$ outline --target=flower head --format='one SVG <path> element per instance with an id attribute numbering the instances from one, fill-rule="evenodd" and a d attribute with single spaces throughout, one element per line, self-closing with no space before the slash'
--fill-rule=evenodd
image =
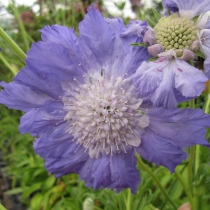
<path id="1" fill-rule="evenodd" d="M 153 57 L 157 57 L 155 62 L 144 62 L 139 68 L 134 76 L 136 86 L 140 88 L 141 94 L 147 100 L 151 100 L 154 105 L 169 108 L 175 107 L 178 102 L 199 96 L 205 88 L 205 83 L 210 77 L 210 50 L 209 38 L 210 34 L 209 29 L 202 30 L 203 28 L 208 27 L 208 17 L 202 13 L 210 9 L 206 1 L 202 1 L 201 4 L 197 1 L 193 0 L 189 1 L 167 0 L 162 3 L 165 7 L 175 12 L 167 16 L 160 18 L 153 30 L 147 26 L 147 30 L 143 38 L 143 42 L 147 38 L 148 39 L 147 33 L 150 33 L 149 42 L 144 42 L 144 43 L 148 45 L 148 51 Z M 192 64 L 196 58 L 199 49 L 202 51 L 206 59 L 204 64 L 205 68 L 205 75 L 203 72 L 188 63 Z M 198 18 L 193 20 L 193 17 L 200 14 L 202 15 Z M 144 86 L 148 88 L 143 88 Z"/>
<path id="2" fill-rule="evenodd" d="M 145 48 L 137 48 L 130 46 L 130 42 L 142 42 L 144 39 L 134 36 L 127 39 L 120 35 L 126 29 L 121 19 L 105 19 L 92 6 L 80 25 L 80 37 L 76 36 L 73 30 L 57 25 L 51 27 L 47 26 L 41 30 L 43 42 L 34 43 L 27 54 L 26 67 L 17 74 L 15 81 L 8 84 L 2 82 L 3 89 L 0 94 L 0 102 L 11 108 L 22 110 L 27 113 L 21 118 L 19 129 L 22 134 L 27 132 L 36 137 L 34 145 L 35 152 L 44 159 L 46 169 L 58 177 L 71 173 L 78 173 L 81 179 L 86 180 L 86 185 L 95 189 L 107 187 L 119 191 L 123 188 L 130 188 L 134 194 L 140 181 L 139 172 L 136 167 L 137 160 L 134 153 L 138 153 L 147 160 L 166 167 L 172 172 L 176 166 L 187 156 L 183 148 L 197 144 L 208 146 L 205 136 L 205 127 L 210 127 L 210 117 L 201 110 L 185 110 L 156 108 L 142 100 L 141 92 L 134 82 L 134 74 L 143 61 L 150 57 Z"/>

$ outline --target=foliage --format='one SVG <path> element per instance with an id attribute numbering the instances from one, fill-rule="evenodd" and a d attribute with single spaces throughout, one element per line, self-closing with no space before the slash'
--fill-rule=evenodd
<path id="1" fill-rule="evenodd" d="M 0 147 L 7 167 L 0 170 L 6 171 L 8 177 L 12 178 L 12 188 L 5 193 L 10 195 L 15 194 L 21 194 L 22 200 L 27 206 L 27 210 L 75 210 L 79 209 L 88 210 L 125 210 L 152 210 L 156 209 L 167 210 L 171 210 L 172 206 L 167 200 L 152 177 L 148 175 L 148 172 L 142 169 L 140 165 L 137 166 L 141 174 L 142 180 L 136 195 L 132 195 L 130 190 L 124 190 L 118 194 L 114 191 L 108 189 L 95 191 L 86 187 L 83 181 L 79 180 L 76 174 L 68 175 L 58 179 L 48 173 L 45 169 L 43 160 L 34 153 L 33 146 L 33 138 L 29 135 L 20 135 L 18 128 L 19 123 L 22 113 L 19 111 L 10 110 L 1 105 L 0 108 Z M 68 1 L 68 7 L 65 0 L 60 3 L 67 7 L 59 7 L 54 1 L 38 1 L 41 9 L 38 14 L 34 13 L 31 9 L 23 6 L 18 7 L 12 2 L 7 9 L 15 17 L 10 26 L 5 24 L 4 28 L 7 32 L 24 51 L 28 50 L 27 46 L 31 46 L 32 42 L 40 40 L 40 36 L 38 30 L 49 24 L 51 25 L 55 23 L 72 27 L 77 31 L 78 22 L 82 20 L 87 8 L 87 2 L 83 1 Z M 166 169 L 144 161 L 149 167 L 157 178 L 169 196 L 178 207 L 189 200 L 188 195 L 191 191 L 196 203 L 196 209 L 203 210 L 207 210 L 210 203 L 210 167 L 209 162 L 210 156 L 209 149 L 201 147 L 199 159 L 200 163 L 197 169 L 193 167 L 193 182 L 188 184 L 188 172 L 189 168 L 188 161 L 177 167 L 176 173 L 171 175 L 169 171 Z M 0 79 L 8 82 L 12 80 L 13 74 L 25 65 L 1 40 L 1 48 L 4 50 L 1 52 L 0 75 Z M 161 16 L 154 10 L 145 10 L 143 7 L 141 11 L 136 11 L 137 18 L 142 19 L 149 18 L 151 23 L 156 21 Z M 210 111 L 206 105 L 210 91 L 209 83 L 205 91 L 200 98 L 196 98 L 196 108 L 206 108 L 206 112 Z M 24 22 L 21 16 L 24 11 L 29 12 L 32 22 Z M 125 3 L 123 2 L 114 4 L 121 10 L 125 7 Z M 181 103 L 179 108 L 184 108 L 188 107 L 188 102 Z M 102 1 L 97 1 L 100 10 L 102 8 Z M 207 132 L 207 138 L 210 142 L 210 131 Z M 181 176 L 181 181 L 177 175 L 178 172 Z M 185 189 L 182 184 L 182 180 L 185 184 Z M 158 3 L 156 8 L 161 7 Z M 45 12 L 44 8 L 49 8 Z M 104 11 L 106 17 L 108 13 Z"/>

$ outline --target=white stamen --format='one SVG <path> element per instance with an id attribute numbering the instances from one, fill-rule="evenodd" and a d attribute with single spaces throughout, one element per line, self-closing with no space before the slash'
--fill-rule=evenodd
<path id="1" fill-rule="evenodd" d="M 142 137 L 133 132 L 140 129 L 145 129 L 140 125 L 143 123 L 136 123 L 140 120 L 139 113 L 141 113 L 140 107 L 142 100 L 135 91 L 135 88 L 131 82 L 127 79 L 121 78 L 122 77 L 106 79 L 103 74 L 97 77 L 96 76 L 84 75 L 84 79 L 87 83 L 81 84 L 75 77 L 73 81 L 78 84 L 69 92 L 66 88 L 66 95 L 62 97 L 62 101 L 65 102 L 64 109 L 67 113 L 64 119 L 68 121 L 70 128 L 66 131 L 72 135 L 79 145 L 75 151 L 76 152 L 82 144 L 84 148 L 84 153 L 88 150 L 91 158 L 99 158 L 102 151 L 103 151 L 107 154 L 113 155 L 118 152 L 123 152 L 127 153 L 128 149 L 134 147 L 139 144 L 141 138 Z M 149 124 L 149 120 L 146 114 L 145 117 L 145 127 Z"/>

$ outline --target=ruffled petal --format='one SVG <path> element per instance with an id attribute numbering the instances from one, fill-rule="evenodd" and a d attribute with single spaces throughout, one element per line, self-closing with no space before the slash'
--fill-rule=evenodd
<path id="1" fill-rule="evenodd" d="M 172 69 L 171 70 L 170 66 L 166 66 L 168 67 L 163 70 L 164 71 L 163 78 L 160 84 L 156 89 L 151 97 L 151 100 L 155 106 L 159 107 L 172 108 L 176 106 L 177 102 L 174 92 L 174 77 Z"/>
<path id="2" fill-rule="evenodd" d="M 74 59 L 78 60 L 79 63 L 84 66 L 88 66 L 87 63 L 87 58 L 84 52 L 83 51 L 82 47 L 79 42 L 78 38 L 75 33 L 74 30 L 75 29 L 71 29 L 65 26 L 55 25 L 51 26 L 46 26 L 42 29 L 40 30 L 41 34 L 42 40 L 47 43 L 55 43 L 62 46 L 62 47 L 67 49 L 70 54 L 74 55 Z"/>
<path id="3" fill-rule="evenodd" d="M 88 187 L 93 187 L 94 189 L 101 188 L 99 187 L 105 188 L 107 187 L 112 189 L 116 189 L 117 192 L 121 191 L 123 188 L 127 188 L 129 187 L 133 193 L 136 193 L 138 186 L 140 181 L 139 172 L 136 168 L 136 157 L 135 157 L 133 152 L 128 152 L 130 153 L 125 153 L 117 154 L 113 156 L 109 156 L 105 155 L 101 157 L 98 159 L 88 159 L 81 171 L 79 172 L 80 176 L 80 178 L 85 180 Z"/>
<path id="4" fill-rule="evenodd" d="M 158 137 L 163 138 L 169 142 L 182 148 L 184 148 L 198 144 L 201 145 L 210 147 L 210 144 L 205 140 L 205 136 L 206 132 L 205 127 L 210 127 L 210 116 L 205 114 L 202 109 L 186 109 L 182 110 L 178 109 L 169 109 L 167 110 L 162 108 L 153 109 L 149 110 L 148 114 L 150 122 L 148 129 L 154 131 Z"/>
<path id="5" fill-rule="evenodd" d="M 121 34 L 122 37 L 129 36 L 137 36 L 143 38 L 144 35 L 148 29 L 148 25 L 149 26 L 147 21 L 135 20 L 131 20 L 133 21 L 130 21 L 129 25 L 127 25 Z"/>
<path id="6" fill-rule="evenodd" d="M 204 30 L 201 31 L 200 36 L 200 48 L 201 52 L 205 55 L 204 67 L 204 71 L 206 75 L 208 78 L 209 80 L 210 78 L 210 29 L 204 29 Z M 210 28 L 210 24 L 209 26 L 209 28 Z M 208 22 L 210 23 L 210 21 Z M 208 25 L 207 26 L 208 28 Z"/>
<path id="7" fill-rule="evenodd" d="M 210 29 L 204 29 L 206 30 L 202 30 L 200 34 L 200 44 L 201 44 L 200 46 L 201 50 L 207 59 L 209 57 L 210 59 Z"/>
<path id="8" fill-rule="evenodd" d="M 178 8 L 176 4 L 173 0 L 164 0 L 163 3 L 163 7 L 173 12 L 178 12 L 179 9 Z"/>
<path id="9" fill-rule="evenodd" d="M 137 36 L 133 36 L 129 37 L 125 36 L 122 36 L 122 31 L 125 27 L 123 23 L 121 18 L 113 19 L 106 19 L 107 22 L 110 29 L 111 30 L 115 33 L 115 39 L 113 43 L 114 47 L 113 55 L 117 56 L 113 56 L 114 60 L 112 66 L 109 66 L 105 67 L 105 71 L 104 72 L 106 77 L 109 78 L 112 76 L 120 77 L 128 77 L 133 74 L 143 61 L 147 60 L 151 57 L 147 51 L 148 50 L 144 47 L 133 47 L 130 45 L 131 43 L 142 42 L 142 38 L 140 38 Z M 118 50 L 121 49 L 120 51 Z"/>
<path id="10" fill-rule="evenodd" d="M 204 28 L 206 29 L 210 29 L 210 20 L 208 20 Z"/>
<path id="11" fill-rule="evenodd" d="M 61 85 L 61 81 L 69 81 L 75 78 L 82 80 L 82 75 L 85 74 L 87 69 L 85 65 L 83 67 L 82 59 L 76 55 L 70 53 L 60 45 L 53 43 L 39 42 L 33 44 L 31 48 L 27 54 L 26 64 L 26 68 L 22 69 L 17 75 L 15 79 L 17 82 L 25 85 L 31 87 L 31 88 L 46 94 L 54 98 L 59 98 L 63 93 Z"/>
<path id="12" fill-rule="evenodd" d="M 149 129 L 147 129 L 147 131 L 143 137 L 141 144 L 136 150 L 143 158 L 158 165 L 162 165 L 166 167 L 173 173 L 176 166 L 182 162 L 182 160 L 186 159 L 187 158 L 187 154 L 178 146 L 171 143 L 165 139 L 157 135 L 158 134 L 154 131 Z"/>
<path id="13" fill-rule="evenodd" d="M 179 11 L 182 15 L 182 12 L 186 14 L 185 12 L 188 11 L 186 12 L 190 11 L 191 15 L 191 17 L 197 16 L 198 15 L 203 14 L 208 11 L 210 10 L 210 7 L 209 0 L 172 0 L 175 2 L 179 9 Z"/>
<path id="14" fill-rule="evenodd" d="M 154 105 L 158 107 L 172 108 L 176 106 L 177 102 L 184 101 L 189 99 L 193 97 L 199 96 L 205 88 L 205 83 L 208 79 L 200 70 L 193 67 L 184 61 L 179 59 L 168 59 L 164 57 L 160 57 L 157 61 L 153 62 L 145 62 L 140 66 L 136 72 L 132 77 L 134 84 L 139 90 L 142 96 L 146 101 L 151 100 Z M 180 98 L 180 92 L 183 95 Z"/>
<path id="15" fill-rule="evenodd" d="M 209 80 L 210 78 L 210 57 L 204 61 L 204 68 L 205 74 L 208 78 Z"/>
<path id="16" fill-rule="evenodd" d="M 21 118 L 21 122 L 19 128 L 21 134 L 25 133 L 29 133 L 33 135 L 40 135 L 43 133 L 45 133 L 45 135 L 50 135 L 53 130 L 58 126 L 59 126 L 59 129 L 62 129 L 62 127 L 66 128 L 66 122 L 63 120 L 65 116 L 65 114 L 63 113 L 53 115 L 46 112 L 46 110 L 42 109 L 35 109 L 28 112 Z"/>
<path id="17" fill-rule="evenodd" d="M 204 74 L 203 72 L 196 68 L 190 65 L 184 61 L 177 59 L 176 62 L 176 67 L 174 68 L 175 78 L 175 88 L 181 92 L 183 96 L 188 97 L 196 97 L 200 95 L 205 88 L 205 82 L 209 80 L 208 79 Z"/>
<path id="18" fill-rule="evenodd" d="M 175 107 L 177 103 L 174 92 L 174 77 L 169 60 L 163 57 L 154 62 L 147 62 L 149 63 L 144 62 L 133 76 L 134 84 L 138 88 L 145 100 L 151 100 L 155 106 L 161 106 L 169 108 L 171 107 Z"/>
<path id="19" fill-rule="evenodd" d="M 97 59 L 100 64 L 100 65 L 104 65 L 110 62 L 113 58 L 113 53 L 114 47 L 113 42 L 115 38 L 115 33 L 112 31 L 110 29 L 107 22 L 106 21 L 102 16 L 99 11 L 95 10 L 93 5 L 88 9 L 88 13 L 85 15 L 85 19 L 79 24 L 80 34 L 80 41 L 84 43 L 94 55 Z"/>
<path id="20" fill-rule="evenodd" d="M 141 66 L 138 68 L 136 72 L 132 77 L 134 84 L 139 90 L 141 93 L 141 94 L 143 97 L 147 95 L 152 93 L 160 84 L 163 78 L 163 76 L 162 63 L 155 63 L 151 62 L 147 63 L 148 62 L 143 62 Z"/>
<path id="21" fill-rule="evenodd" d="M 10 108 L 16 109 L 18 110 L 27 111 L 31 110 L 35 108 L 41 108 L 46 102 L 47 101 L 52 99 L 48 96 L 35 91 L 28 87 L 18 84 L 14 82 L 8 83 L 2 82 L 1 81 L 0 86 L 4 87 L 4 91 L 3 89 L 0 93 L 0 102 Z"/>
<path id="22" fill-rule="evenodd" d="M 60 177 L 60 176 L 68 174 L 77 172 L 81 169 L 88 158 L 90 158 L 88 154 L 84 153 L 84 149 L 83 146 L 80 146 L 75 143 L 77 142 L 72 141 L 72 136 L 67 134 L 66 133 L 63 137 L 57 138 L 56 139 L 43 137 L 38 140 L 34 146 L 34 148 L 37 154 L 41 156 L 45 161 L 45 167 L 50 173 L 55 174 L 56 177 Z"/>

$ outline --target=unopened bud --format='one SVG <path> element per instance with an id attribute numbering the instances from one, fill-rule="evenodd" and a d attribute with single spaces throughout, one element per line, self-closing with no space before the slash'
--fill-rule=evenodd
<path id="1" fill-rule="evenodd" d="M 159 55 L 157 54 L 164 52 L 164 51 L 163 47 L 159 44 L 154 44 L 156 45 L 153 45 L 149 47 L 148 46 L 148 50 L 149 54 L 155 57 Z"/>
<path id="2" fill-rule="evenodd" d="M 192 51 L 196 51 L 199 50 L 200 46 L 200 44 L 198 40 L 197 40 L 193 42 L 191 46 Z"/>
<path id="3" fill-rule="evenodd" d="M 193 52 L 190 50 L 184 49 L 183 54 L 181 58 L 183 60 L 188 61 L 193 60 L 195 56 Z"/>
<path id="4" fill-rule="evenodd" d="M 175 49 L 176 55 L 177 57 L 181 57 L 183 54 L 183 50 L 179 49 L 177 49 L 176 51 Z"/>
<path id="5" fill-rule="evenodd" d="M 144 36 L 143 40 L 144 44 L 149 45 L 150 45 L 150 46 L 155 44 L 156 42 L 153 31 L 149 30 L 148 29 Z"/>
<path id="6" fill-rule="evenodd" d="M 178 210 L 192 210 L 189 202 L 185 203 L 178 208 Z"/>

